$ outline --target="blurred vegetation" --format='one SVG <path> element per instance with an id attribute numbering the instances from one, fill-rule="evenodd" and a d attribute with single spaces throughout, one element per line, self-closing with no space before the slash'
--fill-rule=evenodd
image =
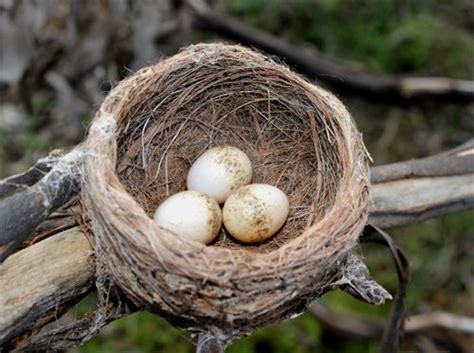
<path id="1" fill-rule="evenodd" d="M 474 9 L 471 0 L 360 0 L 227 0 L 214 1 L 232 15 L 251 25 L 301 45 L 312 45 L 328 56 L 345 60 L 372 71 L 390 74 L 437 75 L 474 80 Z M 408 294 L 409 312 L 413 314 L 427 310 L 445 310 L 466 315 L 474 315 L 472 273 L 474 265 L 470 256 L 474 249 L 474 212 L 465 212 L 392 231 L 396 241 L 404 248 L 409 259 L 412 271 Z M 438 105 L 434 102 L 414 107 L 391 107 L 368 102 L 352 97 L 341 97 L 353 115 L 377 164 L 432 154 L 456 145 L 472 137 L 474 130 L 474 106 Z M 228 349 L 229 353 L 271 352 L 275 353 L 334 352 L 376 352 L 379 342 L 363 342 L 333 336 L 309 315 L 305 315 L 273 327 L 261 329 L 250 337 L 235 343 Z M 181 335 L 163 319 L 143 311 L 122 319 L 108 326 L 101 334 L 85 345 L 72 350 L 80 352 L 153 352 L 185 353 L 194 351 Z M 37 134 L 36 126 L 54 103 L 54 97 L 41 95 L 33 103 L 34 119 L 26 124 L 26 133 L 14 134 L 0 125 L 0 164 L 7 166 L 4 157 L 12 151 L 20 156 L 26 156 L 21 167 L 10 161 L 7 168 L 0 168 L 0 178 L 14 172 L 35 160 L 39 152 L 64 145 L 61 136 Z M 375 246 L 364 245 L 362 251 L 374 276 L 393 294 L 396 288 L 396 277 L 391 259 L 386 251 Z M 332 292 L 321 300 L 340 312 L 348 311 L 379 320 L 386 320 L 390 309 L 390 303 L 378 308 L 359 302 L 343 292 Z M 71 315 L 77 315 L 94 307 L 94 295 L 79 304 Z M 406 341 L 402 349 L 414 349 Z M 204 38 L 206 33 L 199 33 L 198 38 Z"/>
<path id="2" fill-rule="evenodd" d="M 360 1 L 330 0 L 313 1 L 305 0 L 282 1 L 266 0 L 227 0 L 229 14 L 242 18 L 246 22 L 265 31 L 273 33 L 299 44 L 312 44 L 325 54 L 329 56 L 357 61 L 370 70 L 382 73 L 412 73 L 449 76 L 459 78 L 472 78 L 474 73 L 472 62 L 474 50 L 474 41 L 467 31 L 472 24 L 472 10 L 467 1 L 421 1 L 365 0 Z M 470 10 L 465 14 L 466 18 L 458 22 L 458 18 L 449 16 L 462 15 L 463 9 Z"/>

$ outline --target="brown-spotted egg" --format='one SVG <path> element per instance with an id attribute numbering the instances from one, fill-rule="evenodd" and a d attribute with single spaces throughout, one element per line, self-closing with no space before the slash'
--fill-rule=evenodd
<path id="1" fill-rule="evenodd" d="M 224 203 L 231 193 L 241 187 L 250 183 L 252 178 L 252 168 L 250 160 L 244 152 L 237 148 L 232 146 L 225 145 L 215 147 L 208 150 L 204 153 L 194 162 L 189 171 L 187 178 L 187 189 L 202 192 L 208 195 L 219 203 Z"/>
<path id="2" fill-rule="evenodd" d="M 275 234 L 283 225 L 288 217 L 289 209 L 289 202 L 285 193 L 276 187 L 265 184 L 252 184 L 240 188 L 229 196 L 223 207 L 223 222 L 226 229 L 233 237 L 242 242 L 249 243 L 253 243 L 260 242 L 269 238 Z"/>

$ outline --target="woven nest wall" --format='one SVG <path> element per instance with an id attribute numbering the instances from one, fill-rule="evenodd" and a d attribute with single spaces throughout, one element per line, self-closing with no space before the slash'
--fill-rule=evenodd
<path id="1" fill-rule="evenodd" d="M 190 332 L 192 340 L 199 332 L 210 332 L 228 342 L 257 328 L 286 318 L 302 311 L 310 301 L 326 292 L 340 276 L 340 270 L 348 253 L 356 244 L 368 214 L 368 165 L 362 139 L 345 107 L 330 93 L 309 83 L 288 69 L 261 54 L 243 47 L 220 44 L 201 44 L 184 49 L 176 55 L 143 69 L 121 82 L 109 94 L 96 115 L 86 141 L 90 153 L 86 160 L 83 195 L 92 226 L 99 275 L 110 280 L 138 305 L 164 316 L 174 324 Z M 216 240 L 208 246 L 188 241 L 157 227 L 152 220 L 153 213 L 161 202 L 174 193 L 184 190 L 187 172 L 195 159 L 208 148 L 224 144 L 233 145 L 243 150 L 251 159 L 254 171 L 253 182 L 273 184 L 283 190 L 290 199 L 290 216 L 278 235 L 260 244 L 246 246 L 234 240 L 222 230 Z"/>

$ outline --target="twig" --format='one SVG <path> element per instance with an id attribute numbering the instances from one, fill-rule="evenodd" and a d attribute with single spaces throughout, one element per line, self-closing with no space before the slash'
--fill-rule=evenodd
<path id="1" fill-rule="evenodd" d="M 399 340 L 404 330 L 404 322 L 407 315 L 406 306 L 406 291 L 409 275 L 409 268 L 408 261 L 404 253 L 394 242 L 389 234 L 373 225 L 370 224 L 365 227 L 364 232 L 360 238 L 362 242 L 371 241 L 379 243 L 389 248 L 396 269 L 398 281 L 397 289 L 391 310 L 390 318 L 383 332 L 381 345 L 379 349 L 379 353 L 396 353 L 398 350 Z"/>
<path id="2" fill-rule="evenodd" d="M 85 314 L 84 317 L 66 325 L 40 333 L 31 337 L 27 336 L 22 341 L 15 345 L 15 351 L 23 351 L 34 352 L 55 350 L 55 351 L 77 346 L 89 340 L 94 336 L 98 334 L 101 329 L 110 322 L 117 320 L 124 316 L 137 311 L 136 307 L 127 303 L 120 303 L 110 302 L 105 310 L 97 310 L 93 312 Z"/>
<path id="3" fill-rule="evenodd" d="M 371 183 L 379 183 L 411 178 L 432 177 L 437 177 L 469 174 L 474 173 L 474 139 L 472 139 L 461 146 L 449 151 L 444 152 L 434 156 L 408 161 L 399 162 L 371 168 Z"/>
<path id="4" fill-rule="evenodd" d="M 405 330 L 408 332 L 416 332 L 434 328 L 442 328 L 467 334 L 474 335 L 474 318 L 465 316 L 455 315 L 451 313 L 443 312 L 431 312 L 429 313 L 419 314 L 408 319 L 405 324 Z"/>

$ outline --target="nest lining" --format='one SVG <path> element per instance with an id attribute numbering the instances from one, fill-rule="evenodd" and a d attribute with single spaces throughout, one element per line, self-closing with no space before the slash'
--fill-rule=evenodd
<path id="1" fill-rule="evenodd" d="M 362 140 L 344 106 L 331 94 L 305 81 L 283 66 L 258 53 L 242 47 L 219 44 L 204 44 L 190 47 L 170 58 L 141 70 L 121 83 L 109 94 L 94 120 L 87 142 L 96 153 L 86 161 L 85 199 L 94 231 L 99 273 L 112 279 L 138 304 L 166 316 L 177 325 L 193 332 L 211 331 L 227 342 L 258 327 L 290 316 L 325 291 L 336 278 L 341 260 L 354 245 L 367 217 L 368 199 L 368 167 Z M 190 243 L 156 227 L 150 219 L 159 204 L 170 195 L 185 189 L 187 171 L 195 159 L 208 148 L 224 144 L 235 146 L 243 150 L 253 162 L 253 182 L 276 185 L 289 196 L 290 215 L 282 230 L 274 237 L 258 245 L 244 245 L 227 236 L 224 229 L 211 246 Z"/>

